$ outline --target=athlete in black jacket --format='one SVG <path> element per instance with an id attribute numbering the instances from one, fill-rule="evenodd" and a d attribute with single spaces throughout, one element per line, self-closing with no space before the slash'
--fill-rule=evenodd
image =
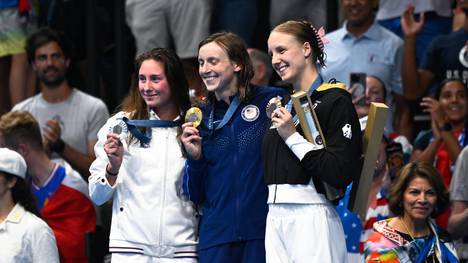
<path id="1" fill-rule="evenodd" d="M 268 45 L 272 60 L 273 67 L 283 80 L 292 84 L 295 91 L 306 91 L 313 103 L 327 146 L 312 144 L 303 137 L 300 127 L 295 120 L 295 115 L 290 102 L 274 111 L 272 115 L 272 124 L 277 129 L 269 129 L 264 138 L 262 151 L 265 174 L 265 181 L 269 189 L 269 209 L 265 242 L 266 248 L 267 262 L 289 262 L 292 257 L 295 262 L 347 262 L 345 239 L 341 222 L 331 203 L 324 195 L 323 181 L 337 188 L 345 188 L 359 172 L 362 143 L 359 121 L 349 93 L 338 84 L 324 84 L 316 64 L 324 65 L 323 41 L 317 31 L 308 22 L 288 21 L 276 27 L 269 36 Z"/>

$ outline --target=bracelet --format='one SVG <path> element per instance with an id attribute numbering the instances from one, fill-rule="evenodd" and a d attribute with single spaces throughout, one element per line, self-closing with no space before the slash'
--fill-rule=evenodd
<path id="1" fill-rule="evenodd" d="M 117 176 L 119 172 L 113 173 L 111 173 L 108 169 L 108 164 L 106 167 L 106 173 L 111 176 Z"/>

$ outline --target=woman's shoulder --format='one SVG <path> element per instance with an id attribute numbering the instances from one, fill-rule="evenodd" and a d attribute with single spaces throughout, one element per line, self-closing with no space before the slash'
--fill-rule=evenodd
<path id="1" fill-rule="evenodd" d="M 382 258 L 391 259 L 396 259 L 397 257 L 394 249 L 401 245 L 394 241 L 399 238 L 399 236 L 395 229 L 394 229 L 389 225 L 390 219 L 374 222 L 374 231 L 368 238 L 364 245 L 364 252 L 365 262 L 381 262 Z"/>
<path id="2" fill-rule="evenodd" d="M 371 241 L 377 242 L 377 241 L 381 242 L 385 240 L 391 241 L 389 242 L 391 243 L 384 242 L 387 244 L 393 244 L 393 246 L 398 245 L 403 245 L 405 242 L 404 238 L 402 237 L 394 227 L 392 227 L 390 223 L 394 218 L 390 218 L 388 219 L 387 219 L 375 222 L 373 226 L 374 230 L 374 235 Z"/>
<path id="3" fill-rule="evenodd" d="M 27 235 L 31 235 L 36 236 L 51 232 L 52 231 L 48 225 L 44 220 L 30 212 L 26 210 L 23 210 L 24 212 L 21 219 L 21 224 L 24 228 Z"/>

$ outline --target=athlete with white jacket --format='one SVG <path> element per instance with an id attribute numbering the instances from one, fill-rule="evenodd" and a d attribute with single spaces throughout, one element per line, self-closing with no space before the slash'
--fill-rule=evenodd
<path id="1" fill-rule="evenodd" d="M 98 133 L 98 141 L 95 147 L 96 159 L 90 168 L 89 189 L 92 200 L 99 205 L 113 198 L 113 209 L 109 249 L 112 254 L 112 262 L 196 262 L 197 228 L 197 220 L 193 204 L 181 195 L 183 169 L 185 161 L 178 137 L 181 132 L 179 124 L 190 104 L 187 83 L 178 57 L 170 50 L 157 48 L 143 54 L 135 60 L 134 84 L 122 107 L 122 111 L 111 117 Z"/>

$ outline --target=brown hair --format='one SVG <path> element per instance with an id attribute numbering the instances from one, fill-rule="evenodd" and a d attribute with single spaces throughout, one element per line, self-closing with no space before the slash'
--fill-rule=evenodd
<path id="1" fill-rule="evenodd" d="M 67 38 L 60 32 L 55 30 L 48 27 L 44 27 L 39 29 L 35 32 L 27 39 L 25 49 L 26 49 L 27 57 L 30 63 L 35 62 L 35 54 L 36 50 L 45 45 L 51 42 L 56 42 L 61 49 L 66 59 L 71 58 L 71 44 Z"/>
<path id="2" fill-rule="evenodd" d="M 206 38 L 200 42 L 198 47 L 199 49 L 203 46 L 209 43 L 214 42 L 222 48 L 227 54 L 230 60 L 234 62 L 241 67 L 240 71 L 236 73 L 237 78 L 240 85 L 239 90 L 239 96 L 241 103 L 249 99 L 251 94 L 251 87 L 250 82 L 254 74 L 254 70 L 248 53 L 244 41 L 237 35 L 233 33 L 229 32 L 220 32 L 211 35 Z"/>
<path id="3" fill-rule="evenodd" d="M 14 175 L 1 171 L 0 172 L 0 176 L 4 176 L 8 182 L 9 181 L 16 179 L 16 183 L 11 190 L 12 199 L 15 204 L 19 203 L 25 210 L 30 212 L 39 217 L 41 217 L 40 213 L 36 205 L 36 199 L 30 188 L 30 185 L 24 179 Z"/>
<path id="4" fill-rule="evenodd" d="M 39 125 L 35 118 L 29 112 L 23 111 L 14 111 L 4 114 L 0 119 L 0 134 L 3 138 L 6 147 L 14 149 L 18 148 L 20 143 L 26 142 L 33 148 L 37 150 L 43 150 L 43 146 L 41 133 Z"/>
<path id="5" fill-rule="evenodd" d="M 291 20 L 278 25 L 271 31 L 283 33 L 291 35 L 298 41 L 302 43 L 308 42 L 312 49 L 312 62 L 320 64 L 323 68 L 325 65 L 325 61 L 326 55 L 324 52 L 324 44 L 318 34 L 318 32 L 315 28 L 310 22 L 306 21 L 297 21 Z"/>
<path id="6" fill-rule="evenodd" d="M 404 212 L 403 201 L 403 195 L 409 184 L 412 180 L 419 177 L 420 178 L 426 179 L 433 188 L 436 194 L 437 198 L 436 204 L 433 212 L 430 216 L 436 217 L 448 207 L 450 201 L 448 191 L 443 182 L 440 174 L 434 166 L 427 162 L 421 161 L 412 162 L 404 166 L 396 177 L 390 189 L 389 196 L 389 208 L 391 212 L 397 216 L 403 216 Z"/>
<path id="7" fill-rule="evenodd" d="M 155 48 L 138 56 L 134 63 L 134 71 L 132 75 L 132 81 L 131 88 L 128 95 L 124 99 L 120 108 L 126 112 L 130 112 L 130 119 L 148 119 L 149 115 L 147 106 L 140 94 L 138 86 L 139 80 L 138 76 L 140 68 L 143 62 L 147 60 L 153 60 L 163 64 L 166 77 L 170 88 L 171 96 L 179 110 L 181 119 L 183 120 L 186 112 L 190 106 L 189 91 L 188 83 L 184 74 L 182 63 L 174 51 L 163 48 Z M 146 128 L 141 128 L 142 133 L 146 133 Z"/>

